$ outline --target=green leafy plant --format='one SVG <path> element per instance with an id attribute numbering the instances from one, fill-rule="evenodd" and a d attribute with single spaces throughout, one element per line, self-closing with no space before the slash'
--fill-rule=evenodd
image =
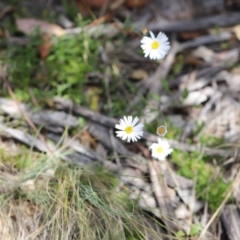
<path id="1" fill-rule="evenodd" d="M 226 182 L 221 174 L 216 172 L 216 169 L 210 164 L 205 162 L 205 159 L 200 153 L 196 152 L 188 153 L 190 152 L 182 152 L 175 149 L 172 154 L 172 158 L 178 169 L 179 174 L 188 178 L 196 180 L 196 190 L 197 196 L 208 202 L 210 207 L 213 211 L 217 209 L 222 202 L 231 186 L 231 182 Z"/>
<path id="2" fill-rule="evenodd" d="M 100 41 L 95 40 L 91 38 L 84 32 L 76 36 L 65 36 L 55 39 L 55 43 L 52 45 L 51 50 L 45 62 L 40 60 L 39 51 L 39 47 L 41 41 L 39 36 L 33 36 L 28 44 L 22 47 L 12 47 L 8 48 L 5 60 L 10 66 L 9 71 L 9 79 L 14 89 L 15 94 L 17 98 L 23 101 L 31 101 L 31 93 L 38 101 L 43 101 L 54 96 L 63 96 L 71 99 L 78 103 L 84 103 L 85 101 L 84 97 L 85 87 L 87 80 L 87 74 L 100 67 L 98 58 Z"/>

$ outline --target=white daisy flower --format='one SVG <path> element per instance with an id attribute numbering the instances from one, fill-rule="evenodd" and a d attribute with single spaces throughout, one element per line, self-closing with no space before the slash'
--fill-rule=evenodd
<path id="1" fill-rule="evenodd" d="M 161 161 L 164 161 L 166 159 L 167 155 L 169 155 L 173 150 L 170 146 L 166 140 L 159 138 L 158 139 L 158 143 L 153 143 L 149 148 L 152 152 L 152 157 L 153 157 Z"/>
<path id="2" fill-rule="evenodd" d="M 121 131 L 116 131 L 117 137 L 119 137 L 123 140 L 126 140 L 127 138 L 127 142 L 130 142 L 132 140 L 133 142 L 138 140 L 139 139 L 140 139 L 143 134 L 143 124 L 141 123 L 137 124 L 137 123 L 139 120 L 136 116 L 133 120 L 132 116 L 125 117 L 125 115 L 123 119 L 120 119 L 119 124 L 116 124 L 115 127 L 116 128 L 120 130 Z"/>
<path id="3" fill-rule="evenodd" d="M 170 44 L 168 38 L 164 33 L 160 32 L 158 34 L 156 38 L 153 33 L 150 30 L 150 35 L 151 37 L 144 36 L 141 41 L 142 45 L 141 46 L 145 55 L 145 57 L 148 57 L 149 55 L 149 58 L 155 60 L 159 60 L 164 58 L 168 52 L 170 48 Z"/>
<path id="4" fill-rule="evenodd" d="M 157 132 L 157 135 L 161 136 L 159 137 L 164 137 L 165 136 L 167 132 L 167 128 L 164 126 L 159 126 L 157 129 L 156 134 Z"/>

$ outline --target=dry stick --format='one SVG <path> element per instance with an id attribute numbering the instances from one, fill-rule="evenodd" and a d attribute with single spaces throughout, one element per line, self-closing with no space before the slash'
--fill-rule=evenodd
<path id="1" fill-rule="evenodd" d="M 227 27 L 239 24 L 240 20 L 240 16 L 239 12 L 231 12 L 233 13 L 221 14 L 217 15 L 208 17 L 199 18 L 194 20 L 190 19 L 191 20 L 175 21 L 167 22 L 160 20 L 154 23 L 148 25 L 148 28 L 153 31 L 158 31 L 160 30 L 164 32 L 174 32 L 191 31 L 202 30 L 215 27 L 217 26 L 222 27 Z M 138 30 L 141 31 L 141 25 Z"/>
<path id="2" fill-rule="evenodd" d="M 7 80 L 5 77 L 6 76 L 1 76 L 3 80 L 6 85 L 8 92 L 11 97 L 16 104 L 19 110 L 27 123 L 34 131 L 37 137 L 38 135 L 41 141 L 42 141 L 46 148 L 49 154 L 52 155 L 53 153 L 51 149 L 49 147 L 45 139 L 41 133 L 38 130 L 34 124 L 30 119 L 23 109 L 21 107 L 18 100 L 16 99 L 15 95 L 12 90 L 12 89 Z"/>
<path id="3" fill-rule="evenodd" d="M 231 38 L 232 34 L 229 32 L 223 32 L 219 34 L 212 34 L 204 36 L 199 37 L 194 39 L 195 40 L 188 41 L 179 45 L 178 52 L 183 51 L 190 48 L 194 48 L 203 45 L 217 43 L 229 40 Z"/>

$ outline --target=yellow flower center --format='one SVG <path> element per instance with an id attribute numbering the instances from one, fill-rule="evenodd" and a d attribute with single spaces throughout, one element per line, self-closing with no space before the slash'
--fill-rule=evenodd
<path id="1" fill-rule="evenodd" d="M 162 153 L 163 152 L 163 148 L 162 147 L 158 147 L 157 150 L 158 153 Z"/>
<path id="2" fill-rule="evenodd" d="M 125 128 L 125 132 L 128 134 L 131 134 L 133 131 L 133 127 L 132 126 L 128 126 Z"/>
<path id="3" fill-rule="evenodd" d="M 157 41 L 153 41 L 151 45 L 152 49 L 158 49 L 160 46 L 159 42 Z"/>

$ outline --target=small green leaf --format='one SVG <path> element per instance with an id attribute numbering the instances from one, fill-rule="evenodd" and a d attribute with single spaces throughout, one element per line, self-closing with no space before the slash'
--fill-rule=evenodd
<path id="1" fill-rule="evenodd" d="M 161 80 L 162 84 L 163 87 L 166 92 L 170 92 L 170 89 L 168 81 L 164 78 Z"/>
<path id="2" fill-rule="evenodd" d="M 184 88 L 182 94 L 183 99 L 186 99 L 188 97 L 189 93 L 188 89 L 186 88 Z"/>
<path id="3" fill-rule="evenodd" d="M 185 237 L 185 234 L 183 230 L 179 230 L 176 234 L 176 236 L 182 238 L 180 237 Z"/>
<path id="4" fill-rule="evenodd" d="M 201 224 L 199 223 L 195 224 L 194 223 L 191 227 L 190 232 L 190 236 L 196 236 L 200 233 L 201 229 Z"/>

